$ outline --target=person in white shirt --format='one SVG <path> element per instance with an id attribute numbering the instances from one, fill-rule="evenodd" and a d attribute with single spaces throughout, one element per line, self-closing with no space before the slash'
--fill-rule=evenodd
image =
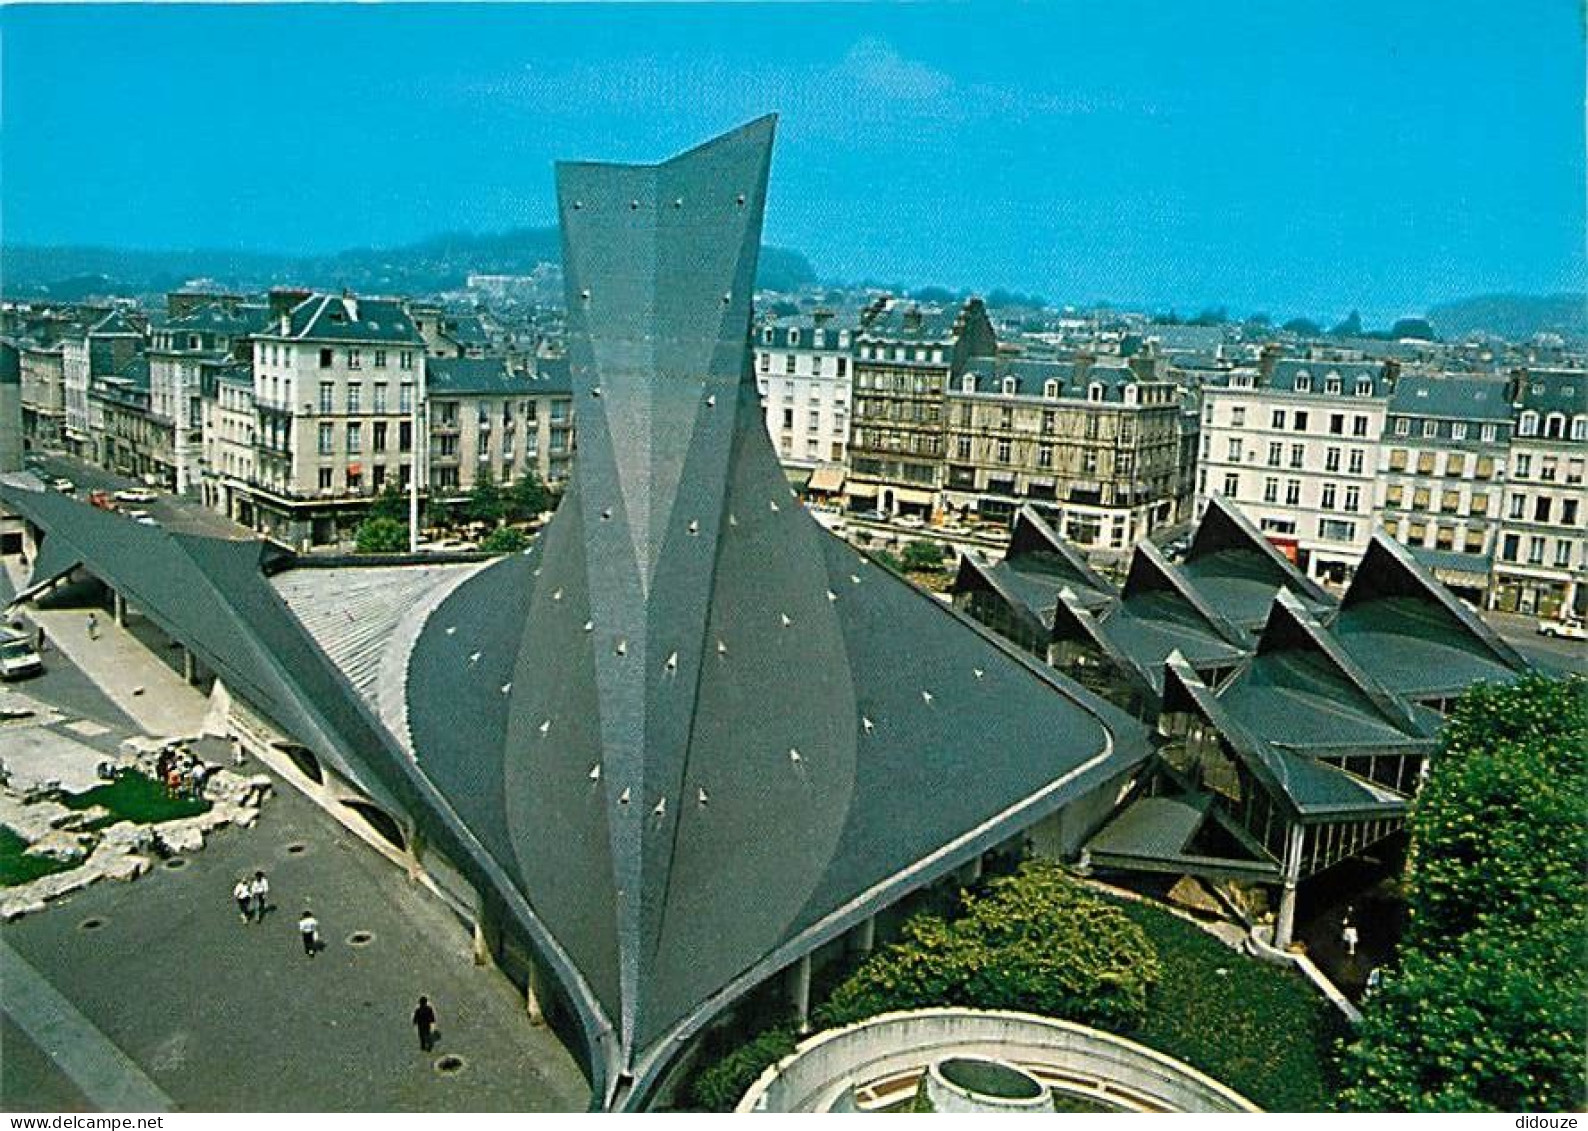
<path id="1" fill-rule="evenodd" d="M 315 956 L 320 948 L 320 944 L 318 935 L 319 925 L 317 920 L 309 909 L 305 909 L 298 923 L 305 954 L 311 958 Z"/>
<path id="2" fill-rule="evenodd" d="M 253 899 L 253 910 L 256 921 L 263 923 L 268 906 L 269 883 L 263 871 L 257 871 L 250 883 L 250 893 Z"/>
<path id="3" fill-rule="evenodd" d="M 249 922 L 252 903 L 252 891 L 249 882 L 246 878 L 240 878 L 235 885 L 232 893 L 237 904 L 241 919 L 245 923 Z"/>

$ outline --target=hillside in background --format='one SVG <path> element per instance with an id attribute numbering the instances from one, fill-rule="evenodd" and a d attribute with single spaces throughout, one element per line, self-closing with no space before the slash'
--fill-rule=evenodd
<path id="1" fill-rule="evenodd" d="M 1427 318 L 1441 338 L 1448 340 L 1483 331 L 1515 342 L 1525 340 L 1539 333 L 1554 333 L 1576 340 L 1588 339 L 1588 296 L 1581 294 L 1561 294 L 1548 296 L 1502 295 L 1475 296 L 1437 305 L 1428 310 Z"/>
<path id="2" fill-rule="evenodd" d="M 491 234 L 450 233 L 396 249 L 353 249 L 329 255 L 299 256 L 222 250 L 152 251 L 86 247 L 7 246 L 0 249 L 0 294 L 13 299 L 45 298 L 71 302 L 91 294 L 141 295 L 169 291 L 192 279 L 207 279 L 232 288 L 256 290 L 279 284 L 383 293 L 426 294 L 462 287 L 469 273 L 528 274 L 539 264 L 560 262 L 560 241 L 557 229 L 545 226 Z M 768 289 L 789 291 L 816 280 L 815 272 L 803 254 L 791 249 L 763 247 L 757 285 Z"/>

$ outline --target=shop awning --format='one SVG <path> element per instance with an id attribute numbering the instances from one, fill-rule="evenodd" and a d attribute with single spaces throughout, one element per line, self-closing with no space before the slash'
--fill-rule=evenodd
<path id="1" fill-rule="evenodd" d="M 931 507 L 936 505 L 937 497 L 934 492 L 903 488 L 895 488 L 894 493 L 896 503 Z"/>
<path id="2" fill-rule="evenodd" d="M 845 486 L 844 493 L 848 496 L 855 498 L 873 499 L 877 497 L 879 487 L 875 484 L 851 482 Z"/>
<path id="3" fill-rule="evenodd" d="M 807 491 L 826 493 L 836 493 L 842 489 L 845 477 L 845 469 L 841 466 L 824 466 L 816 469 L 811 475 L 807 484 Z"/>

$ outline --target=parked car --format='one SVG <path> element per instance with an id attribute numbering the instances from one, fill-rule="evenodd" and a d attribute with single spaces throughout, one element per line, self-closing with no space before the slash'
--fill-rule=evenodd
<path id="1" fill-rule="evenodd" d="M 44 670 L 42 659 L 29 635 L 8 629 L 0 629 L 0 679 L 9 680 L 40 673 Z"/>
<path id="2" fill-rule="evenodd" d="M 62 493 L 71 494 L 76 492 L 76 485 L 71 480 L 64 478 L 57 478 L 52 480 L 50 485 L 57 491 Z"/>
<path id="3" fill-rule="evenodd" d="M 1536 630 L 1538 634 L 1556 638 L 1578 640 L 1588 640 L 1588 626 L 1581 621 L 1566 619 L 1559 620 L 1547 619 L 1538 621 Z"/>
<path id="4" fill-rule="evenodd" d="M 117 501 L 132 503 L 149 503 L 157 500 L 158 495 L 155 491 L 144 488 L 121 489 L 114 493 L 114 497 Z"/>

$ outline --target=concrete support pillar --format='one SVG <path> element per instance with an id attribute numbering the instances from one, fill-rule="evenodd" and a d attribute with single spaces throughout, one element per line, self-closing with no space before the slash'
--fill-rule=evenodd
<path id="1" fill-rule="evenodd" d="M 113 591 L 113 619 L 118 626 L 124 626 L 126 618 L 126 603 L 124 598 L 119 591 Z"/>
<path id="2" fill-rule="evenodd" d="M 982 858 L 979 854 L 971 860 L 962 865 L 957 874 L 958 883 L 963 887 L 970 886 L 980 879 L 983 869 Z"/>
<path id="3" fill-rule="evenodd" d="M 478 966 L 484 966 L 489 963 L 491 957 L 482 922 L 476 920 L 473 926 L 472 953 L 474 964 Z"/>
<path id="4" fill-rule="evenodd" d="M 789 969 L 789 995 L 796 1014 L 799 1032 L 803 1035 L 811 1030 L 809 1015 L 811 974 L 811 956 L 807 954 Z"/>
<path id="5" fill-rule="evenodd" d="M 539 988 L 539 977 L 538 970 L 532 966 L 530 970 L 526 985 L 526 1012 L 532 1025 L 541 1026 L 545 1024 L 545 1018 Z"/>
<path id="6" fill-rule="evenodd" d="M 849 942 L 849 948 L 852 953 L 863 956 L 869 955 L 875 947 L 875 917 L 871 915 L 855 926 L 850 933 Z"/>
<path id="7" fill-rule="evenodd" d="M 184 646 L 182 650 L 184 670 L 184 678 L 186 683 L 191 684 L 195 682 L 195 665 L 193 653 L 189 649 Z"/>
<path id="8" fill-rule="evenodd" d="M 1280 950 L 1289 946 L 1293 938 L 1295 905 L 1305 830 L 1300 824 L 1290 826 L 1282 875 L 1283 884 L 1275 927 L 1274 946 Z"/>

